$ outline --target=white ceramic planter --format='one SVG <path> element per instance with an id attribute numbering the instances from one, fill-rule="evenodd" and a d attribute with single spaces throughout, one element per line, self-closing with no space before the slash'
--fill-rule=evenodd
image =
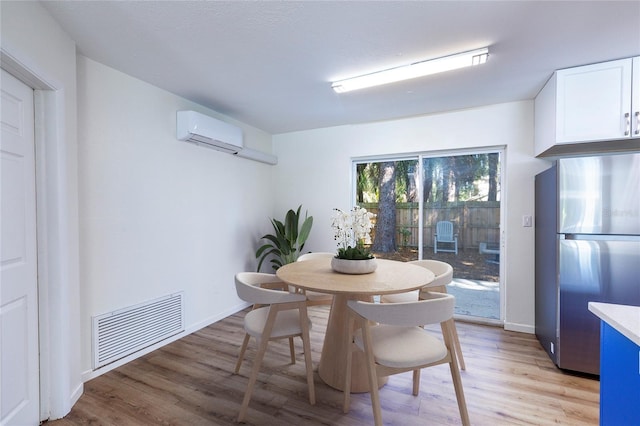
<path id="1" fill-rule="evenodd" d="M 342 259 L 337 258 L 333 257 L 331 261 L 331 266 L 334 271 L 345 274 L 366 274 L 374 272 L 377 267 L 377 263 L 375 258 L 371 259 L 358 260 Z"/>

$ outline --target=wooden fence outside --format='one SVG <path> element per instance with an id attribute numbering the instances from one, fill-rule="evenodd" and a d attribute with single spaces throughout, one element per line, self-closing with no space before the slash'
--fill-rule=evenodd
<path id="1" fill-rule="evenodd" d="M 454 225 L 454 231 L 458 236 L 458 249 L 477 250 L 482 242 L 490 246 L 498 246 L 500 237 L 500 202 L 474 202 L 430 203 L 425 204 L 423 222 L 423 241 L 424 247 L 433 247 L 433 243 L 436 225 L 438 221 L 451 221 Z M 396 203 L 396 241 L 398 247 L 418 247 L 418 218 L 419 212 L 418 203 Z M 378 203 L 359 203 L 369 211 L 378 214 Z"/>

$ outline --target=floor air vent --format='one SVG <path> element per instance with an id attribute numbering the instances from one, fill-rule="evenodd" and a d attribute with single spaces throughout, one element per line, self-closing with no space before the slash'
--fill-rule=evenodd
<path id="1" fill-rule="evenodd" d="M 93 368 L 95 369 L 110 363 L 176 334 L 184 331 L 183 292 L 180 292 L 98 316 L 92 317 L 93 335 Z"/>

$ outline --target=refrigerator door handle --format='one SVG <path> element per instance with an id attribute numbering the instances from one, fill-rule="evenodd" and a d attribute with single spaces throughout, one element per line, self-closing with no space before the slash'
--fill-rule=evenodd
<path id="1" fill-rule="evenodd" d="M 640 235 L 613 235 L 591 234 L 558 234 L 558 240 L 572 240 L 595 241 L 634 241 L 632 242 L 640 241 Z"/>

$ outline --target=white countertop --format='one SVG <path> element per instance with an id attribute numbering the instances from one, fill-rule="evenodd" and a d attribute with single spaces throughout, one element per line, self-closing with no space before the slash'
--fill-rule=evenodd
<path id="1" fill-rule="evenodd" d="M 597 316 L 633 342 L 640 347 L 640 307 L 636 306 L 622 305 L 597 302 L 588 302 L 588 309 Z"/>

